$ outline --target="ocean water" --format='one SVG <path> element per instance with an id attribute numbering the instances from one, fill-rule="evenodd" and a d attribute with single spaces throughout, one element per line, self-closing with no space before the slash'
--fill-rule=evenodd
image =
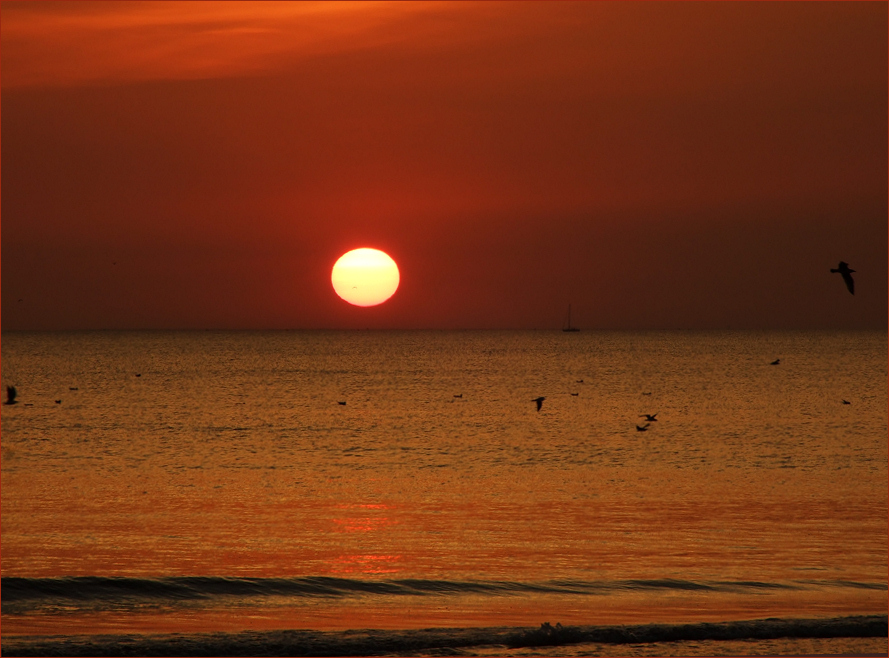
<path id="1" fill-rule="evenodd" d="M 321 652 L 292 644 L 325 637 L 333 653 L 425 653 L 582 655 L 690 655 L 778 653 L 883 653 L 887 652 L 887 332 L 476 332 L 286 332 L 2 333 L 2 381 L 17 388 L 19 403 L 2 407 L 2 633 L 4 656 L 50 641 L 80 655 L 120 652 L 121 641 L 192 642 L 141 648 L 159 655 L 206 651 L 211 638 L 254 642 L 248 656 L 285 640 L 292 654 Z M 633 629 L 621 640 L 600 635 L 608 628 Z"/>

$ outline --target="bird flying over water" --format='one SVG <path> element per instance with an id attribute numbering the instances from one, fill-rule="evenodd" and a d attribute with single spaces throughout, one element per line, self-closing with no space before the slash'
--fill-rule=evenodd
<path id="1" fill-rule="evenodd" d="M 657 413 L 653 414 L 646 414 L 640 415 L 640 417 L 644 417 L 647 421 L 652 422 L 657 421 Z"/>
<path id="2" fill-rule="evenodd" d="M 538 413 L 541 409 L 543 401 L 547 398 L 541 396 L 534 399 L 532 401 L 536 402 Z"/>
<path id="3" fill-rule="evenodd" d="M 777 359 L 770 363 L 770 365 L 779 365 L 780 363 L 780 358 Z"/>
<path id="4" fill-rule="evenodd" d="M 15 386 L 7 386 L 7 401 L 3 404 L 10 405 L 18 403 L 16 399 L 17 393 Z"/>
<path id="5" fill-rule="evenodd" d="M 843 261 L 840 261 L 837 268 L 831 268 L 830 273 L 840 273 L 849 292 L 854 295 L 854 281 L 851 275 L 855 270 L 851 269 L 847 263 Z"/>
<path id="6" fill-rule="evenodd" d="M 648 427 L 649 427 L 649 423 L 646 423 L 646 424 L 642 426 L 636 425 L 636 430 L 640 432 L 647 431 Z"/>

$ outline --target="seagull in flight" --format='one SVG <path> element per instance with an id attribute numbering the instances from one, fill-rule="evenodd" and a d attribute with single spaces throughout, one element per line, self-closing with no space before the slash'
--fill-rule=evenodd
<path id="1" fill-rule="evenodd" d="M 640 417 L 644 417 L 647 421 L 652 422 L 657 421 L 657 413 L 653 414 L 646 414 L 640 415 Z"/>
<path id="2" fill-rule="evenodd" d="M 649 423 L 644 423 L 646 424 L 642 426 L 636 425 L 636 430 L 640 432 L 648 431 Z"/>
<path id="3" fill-rule="evenodd" d="M 779 358 L 770 363 L 770 365 L 780 365 L 780 358 Z"/>
<path id="4" fill-rule="evenodd" d="M 547 398 L 541 396 L 534 399 L 532 401 L 536 402 L 538 413 L 541 409 L 543 401 Z"/>
<path id="5" fill-rule="evenodd" d="M 837 268 L 831 268 L 830 273 L 840 273 L 849 292 L 854 295 L 854 281 L 851 275 L 855 270 L 851 269 L 847 263 L 843 261 L 840 261 Z"/>
<path id="6" fill-rule="evenodd" d="M 16 388 L 13 386 L 6 386 L 7 394 L 7 401 L 3 404 L 10 405 L 18 403 L 16 399 L 17 393 Z"/>

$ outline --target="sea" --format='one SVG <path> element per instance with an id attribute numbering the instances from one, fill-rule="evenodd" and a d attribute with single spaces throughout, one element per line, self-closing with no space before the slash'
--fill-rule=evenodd
<path id="1" fill-rule="evenodd" d="M 2 405 L 2 567 L 2 655 L 887 655 L 887 331 L 319 331 L 2 333 L 2 384 L 16 388 L 15 404 Z"/>

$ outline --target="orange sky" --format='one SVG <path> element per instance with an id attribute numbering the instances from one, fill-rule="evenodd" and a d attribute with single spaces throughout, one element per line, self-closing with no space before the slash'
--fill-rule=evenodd
<path id="1" fill-rule="evenodd" d="M 887 3 L 565 3 L 3 2 L 0 6 L 0 81 L 2 96 L 2 327 L 10 329 L 183 328 L 558 328 L 569 303 L 583 328 L 886 328 L 887 318 L 887 113 Z M 351 308 L 332 291 L 330 269 L 342 252 L 364 246 L 384 249 L 400 264 L 401 288 L 385 305 Z M 828 269 L 842 259 L 857 270 L 854 298 Z"/>

